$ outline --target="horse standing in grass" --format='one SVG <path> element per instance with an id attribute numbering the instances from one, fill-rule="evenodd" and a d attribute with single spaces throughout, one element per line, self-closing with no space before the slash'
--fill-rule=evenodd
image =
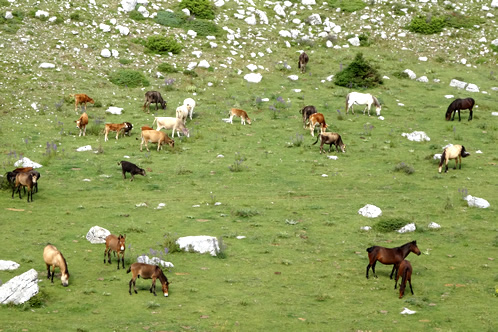
<path id="1" fill-rule="evenodd" d="M 369 261 L 366 271 L 366 278 L 369 278 L 368 274 L 370 267 L 371 267 L 375 277 L 377 277 L 375 273 L 375 265 L 377 261 L 381 262 L 382 264 L 389 265 L 394 264 L 390 277 L 391 280 L 395 271 L 398 272 L 399 265 L 406 257 L 410 252 L 420 255 L 421 253 L 417 246 L 416 241 L 412 241 L 403 245 L 399 247 L 391 248 L 387 248 L 379 246 L 373 246 L 366 249 L 368 253 Z"/>
<path id="2" fill-rule="evenodd" d="M 350 92 L 346 98 L 346 115 L 350 108 L 354 116 L 354 112 L 353 105 L 357 104 L 358 105 L 366 105 L 363 111 L 363 115 L 368 109 L 368 114 L 370 117 L 370 109 L 373 103 L 376 108 L 376 113 L 379 117 L 381 113 L 381 106 L 377 98 L 372 95 L 367 93 L 367 94 L 355 92 Z"/>
<path id="3" fill-rule="evenodd" d="M 450 159 L 455 159 L 455 165 L 454 170 L 455 168 L 456 170 L 459 163 L 459 168 L 460 170 L 462 164 L 461 160 L 462 156 L 464 158 L 470 155 L 465 149 L 465 147 L 461 145 L 452 145 L 452 146 L 445 148 L 441 157 L 441 162 L 440 160 L 438 172 L 441 173 L 443 164 L 445 164 L 445 173 L 448 172 L 448 164 Z"/>
<path id="4" fill-rule="evenodd" d="M 398 272 L 396 277 L 395 286 L 394 288 L 396 289 L 398 280 L 401 276 L 402 279 L 400 285 L 399 293 L 399 297 L 400 299 L 403 297 L 406 286 L 406 282 L 408 281 L 409 283 L 412 295 L 414 295 L 411 282 L 411 277 L 413 270 L 411 265 L 409 261 L 408 260 L 404 260 L 400 263 Z"/>
<path id="5" fill-rule="evenodd" d="M 67 263 L 64 257 L 60 251 L 54 246 L 49 243 L 44 249 L 43 256 L 47 269 L 48 274 L 47 278 L 51 279 L 51 283 L 53 283 L 54 274 L 55 267 L 59 267 L 61 272 L 61 281 L 63 286 L 66 287 L 68 286 L 68 280 L 70 275 L 69 275 Z M 50 267 L 52 267 L 52 274 L 50 271 Z"/>
<path id="6" fill-rule="evenodd" d="M 168 297 L 168 287 L 169 283 L 167 278 L 159 266 L 142 263 L 133 263 L 126 272 L 128 273 L 132 272 L 132 278 L 129 283 L 129 294 L 132 295 L 131 288 L 133 283 L 134 293 L 137 294 L 136 285 L 136 278 L 141 277 L 144 279 L 152 279 L 152 284 L 150 288 L 150 292 L 156 296 L 155 286 L 156 280 L 158 277 L 162 285 L 162 290 L 165 297 Z"/>
<path id="7" fill-rule="evenodd" d="M 463 99 L 457 99 L 452 102 L 448 107 L 445 118 L 447 122 L 451 119 L 451 121 L 454 121 L 455 115 L 457 111 L 459 116 L 459 121 L 461 121 L 460 112 L 461 110 L 465 109 L 469 109 L 470 113 L 469 116 L 468 121 L 472 120 L 473 114 L 473 108 L 475 104 L 475 100 L 472 98 L 467 98 Z M 453 117 L 451 118 L 451 113 L 453 113 Z"/>
<path id="8" fill-rule="evenodd" d="M 116 236 L 112 234 L 111 234 L 106 237 L 106 246 L 104 254 L 104 265 L 106 262 L 106 253 L 108 256 L 108 263 L 111 264 L 111 251 L 113 251 L 117 253 L 117 257 L 118 263 L 117 269 L 119 269 L 120 255 L 121 253 L 121 259 L 123 270 L 124 268 L 124 261 L 125 241 L 126 235 L 122 235 Z"/>
<path id="9" fill-rule="evenodd" d="M 309 56 L 304 52 L 302 52 L 299 57 L 298 64 L 298 68 L 302 70 L 300 71 L 303 73 L 305 73 L 306 69 L 306 66 L 309 61 Z"/>
<path id="10" fill-rule="evenodd" d="M 40 174 L 38 172 L 34 173 L 35 172 L 31 171 L 27 173 L 17 173 L 15 179 L 15 185 L 13 189 L 12 196 L 13 199 L 16 188 L 19 193 L 19 197 L 21 200 L 21 186 L 24 186 L 28 188 L 27 201 L 30 202 L 30 195 L 31 197 L 31 203 L 33 200 L 33 189 L 36 185 L 38 177 L 36 173 Z"/>

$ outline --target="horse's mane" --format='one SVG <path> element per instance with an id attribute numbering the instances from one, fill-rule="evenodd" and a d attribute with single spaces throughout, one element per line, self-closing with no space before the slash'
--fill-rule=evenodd
<path id="1" fill-rule="evenodd" d="M 164 273 L 160 267 L 156 265 L 156 269 L 158 269 L 160 273 L 159 274 L 159 278 L 162 283 L 169 283 L 167 279 L 167 278 Z"/>
<path id="2" fill-rule="evenodd" d="M 62 258 L 63 259 L 67 275 L 68 273 L 69 275 L 68 266 L 66 260 L 62 253 L 59 251 L 59 253 Z"/>
<path id="3" fill-rule="evenodd" d="M 381 106 L 376 97 L 372 95 L 372 98 L 376 107 L 380 107 Z"/>

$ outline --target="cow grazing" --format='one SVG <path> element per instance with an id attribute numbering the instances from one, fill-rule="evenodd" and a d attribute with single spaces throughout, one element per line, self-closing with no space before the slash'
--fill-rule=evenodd
<path id="1" fill-rule="evenodd" d="M 141 129 L 141 131 L 148 130 L 155 130 L 151 127 L 147 126 L 142 126 Z"/>
<path id="2" fill-rule="evenodd" d="M 302 52 L 299 57 L 298 64 L 298 68 L 302 70 L 301 71 L 303 74 L 306 70 L 306 66 L 309 61 L 309 56 L 304 52 Z"/>
<path id="3" fill-rule="evenodd" d="M 125 126 L 127 127 L 123 128 L 123 138 L 125 135 L 130 136 L 130 133 L 133 128 L 133 125 L 129 122 L 123 122 L 127 125 Z"/>
<path id="4" fill-rule="evenodd" d="M 33 192 L 34 184 L 35 186 L 37 180 L 37 176 L 35 173 L 29 172 L 27 173 L 17 173 L 15 182 L 15 186 L 12 193 L 12 198 L 14 198 L 14 194 L 16 190 L 16 188 L 19 193 L 19 197 L 21 200 L 21 186 L 26 186 L 28 189 L 28 195 L 27 200 L 29 204 L 30 200 L 30 195 L 31 197 L 31 203 L 33 200 Z"/>
<path id="5" fill-rule="evenodd" d="M 79 119 L 75 121 L 76 123 L 76 127 L 80 129 L 79 135 L 81 138 L 82 134 L 84 137 L 86 134 L 86 127 L 88 124 L 88 116 L 86 112 L 84 112 L 80 117 Z"/>
<path id="6" fill-rule="evenodd" d="M 445 148 L 441 157 L 441 159 L 439 165 L 438 172 L 441 173 L 443 165 L 444 163 L 445 165 L 445 173 L 448 172 L 448 164 L 450 159 L 454 159 L 455 161 L 455 165 L 454 169 L 457 169 L 458 164 L 460 164 L 458 169 L 461 169 L 462 164 L 461 160 L 462 156 L 464 158 L 470 155 L 465 149 L 465 147 L 461 145 L 452 145 L 452 146 Z"/>
<path id="7" fill-rule="evenodd" d="M 147 91 L 145 95 L 145 102 L 143 106 L 143 110 L 144 112 L 146 107 L 147 109 L 147 113 L 150 113 L 150 104 L 155 102 L 156 106 L 156 112 L 158 109 L 158 103 L 161 104 L 162 110 L 166 109 L 166 103 L 163 99 L 159 91 Z"/>
<path id="8" fill-rule="evenodd" d="M 328 153 L 329 151 L 330 153 L 332 144 L 334 144 L 336 148 L 336 151 L 339 152 L 339 146 L 344 154 L 346 146 L 342 141 L 342 140 L 341 136 L 337 133 L 327 132 L 323 132 L 318 135 L 317 139 L 313 145 L 317 143 L 320 138 L 321 140 L 320 151 L 320 155 L 323 151 L 323 146 L 324 144 L 328 144 L 330 145 Z"/>
<path id="9" fill-rule="evenodd" d="M 327 130 L 326 129 L 328 126 L 325 121 L 324 117 L 322 113 L 316 113 L 311 115 L 310 114 L 309 119 L 311 135 L 314 136 L 314 130 L 316 125 L 319 124 L 321 128 L 321 132 L 323 133 Z"/>
<path id="10" fill-rule="evenodd" d="M 309 105 L 300 110 L 301 115 L 302 113 L 303 121 L 303 128 L 306 128 L 306 125 L 309 119 L 309 116 L 313 114 L 317 113 L 315 106 Z"/>
<path id="11" fill-rule="evenodd" d="M 158 131 L 163 128 L 167 130 L 171 130 L 172 128 L 172 138 L 174 138 L 175 134 L 175 130 L 176 132 L 178 137 L 180 137 L 180 131 L 189 138 L 189 132 L 188 130 L 181 119 L 170 117 L 155 117 L 155 118 L 152 125 L 154 125 L 154 123 L 157 123 L 157 127 L 156 130 Z"/>
<path id="12" fill-rule="evenodd" d="M 194 100 L 191 98 L 186 98 L 183 103 L 183 105 L 185 105 L 189 107 L 189 116 L 190 120 L 192 120 L 193 112 L 194 109 L 196 104 Z"/>
<path id="13" fill-rule="evenodd" d="M 94 100 L 87 95 L 85 94 L 70 94 L 69 97 L 74 97 L 75 99 L 75 111 L 77 111 L 77 108 L 79 104 L 83 104 L 85 112 L 86 112 L 86 106 L 87 102 L 93 104 L 95 103 Z"/>
<path id="14" fill-rule="evenodd" d="M 122 166 L 122 170 L 123 178 L 126 179 L 126 174 L 127 172 L 131 174 L 131 178 L 130 182 L 134 180 L 134 175 L 139 174 L 146 177 L 146 173 L 144 169 L 140 168 L 134 164 L 130 162 L 126 161 L 122 161 L 117 164 Z"/>
<path id="15" fill-rule="evenodd" d="M 158 144 L 157 152 L 161 149 L 161 144 L 166 144 L 170 145 L 171 148 L 174 148 L 174 140 L 168 137 L 168 135 L 163 132 L 156 130 L 143 130 L 141 133 L 141 139 L 140 151 L 142 151 L 143 144 L 146 143 L 145 144 L 147 151 L 149 151 L 147 142 L 156 143 Z"/>
<path id="16" fill-rule="evenodd" d="M 129 123 L 125 122 L 120 124 L 106 123 L 105 126 L 105 141 L 108 141 L 108 135 L 110 131 L 115 131 L 116 133 L 116 139 L 118 139 L 119 135 L 120 132 L 125 130 L 125 128 L 128 128 L 128 124 Z"/>
<path id="17" fill-rule="evenodd" d="M 234 108 L 232 108 L 229 115 L 230 117 L 228 122 L 232 124 L 233 124 L 233 117 L 236 116 L 240 117 L 241 119 L 241 124 L 245 125 L 246 121 L 250 126 L 251 124 L 251 119 L 250 119 L 245 111 L 240 109 Z"/>
<path id="18" fill-rule="evenodd" d="M 182 105 L 176 108 L 176 118 L 181 119 L 185 125 L 191 109 L 192 108 L 188 105 Z"/>

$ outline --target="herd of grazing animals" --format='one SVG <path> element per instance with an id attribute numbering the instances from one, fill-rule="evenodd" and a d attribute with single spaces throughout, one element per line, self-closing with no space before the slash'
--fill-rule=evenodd
<path id="1" fill-rule="evenodd" d="M 368 280 L 370 267 L 375 276 L 375 266 L 377 261 L 387 265 L 394 265 L 390 277 L 395 276 L 395 290 L 401 277 L 399 298 L 403 298 L 407 281 L 413 294 L 411 279 L 413 271 L 411 263 L 405 259 L 410 252 L 420 255 L 420 251 L 415 240 L 399 247 L 389 248 L 374 246 L 367 248 L 369 263 L 366 270 L 366 276 Z M 187 98 L 182 105 L 176 109 L 176 117 L 155 117 L 152 125 L 157 122 L 156 130 L 148 126 L 141 126 L 141 139 L 140 152 L 144 143 L 149 152 L 147 142 L 157 143 L 159 152 L 161 145 L 167 144 L 174 148 L 174 140 L 160 129 L 172 130 L 172 138 L 176 130 L 178 137 L 180 132 L 188 137 L 189 132 L 185 125 L 188 118 L 192 119 L 195 102 L 192 98 Z M 322 113 L 318 113 L 315 106 L 309 105 L 300 109 L 305 130 L 308 124 L 313 137 L 316 125 L 320 125 L 320 132 L 314 144 L 321 140 L 320 153 L 322 153 L 324 144 L 330 144 L 329 153 L 334 143 L 337 153 L 340 149 L 344 153 L 346 147 L 338 133 L 326 132 L 328 126 Z M 136 278 L 140 276 L 144 279 L 152 279 L 150 292 L 156 295 L 155 288 L 156 279 L 160 279 L 164 296 L 168 296 L 168 280 L 159 266 L 141 263 L 133 263 L 126 272 L 132 272 L 132 278 L 129 282 L 129 294 L 132 295 L 131 287 L 135 287 Z M 38 180 L 41 174 L 30 167 L 16 169 L 7 173 L 7 178 L 13 189 L 12 198 L 17 190 L 21 199 L 21 186 L 28 189 L 28 202 L 33 200 L 33 190 L 38 191 Z M 61 274 L 61 282 L 63 286 L 68 286 L 69 275 L 67 263 L 63 255 L 55 246 L 48 244 L 44 249 L 43 257 L 46 265 L 49 279 L 53 282 L 55 267 L 59 267 Z M 121 264 L 124 270 L 125 235 L 118 236 L 111 234 L 105 238 L 104 264 L 111 263 L 111 251 L 117 253 L 117 270 Z M 358 104 L 366 105 L 363 114 L 367 111 L 370 116 L 370 106 L 375 104 L 377 116 L 380 116 L 381 105 L 375 97 L 370 94 L 351 92 L 346 97 L 346 115 L 350 108 L 354 115 L 353 105 Z M 461 158 L 470 155 L 462 145 L 454 145 L 444 149 L 439 166 L 439 174 L 445 164 L 447 173 L 449 159 L 455 159 L 455 170 L 458 165 L 461 170 Z M 94 103 L 93 99 L 84 94 L 69 95 L 75 98 L 75 111 L 78 105 L 83 104 L 84 111 L 76 122 L 80 137 L 86 135 L 86 127 L 88 123 L 88 116 L 86 112 L 86 103 Z M 469 122 L 472 118 L 472 111 L 475 101 L 471 98 L 458 99 L 451 103 L 446 114 L 446 120 L 450 120 L 452 112 L 454 117 L 462 109 L 470 109 Z M 155 102 L 157 111 L 159 103 L 164 110 L 167 104 L 158 91 L 148 91 L 145 95 L 144 111 L 150 112 L 150 104 Z M 129 134 L 134 125 L 128 122 L 124 122 L 120 124 L 105 124 L 105 141 L 108 141 L 108 132 L 115 131 L 117 140 L 120 133 Z M 121 165 L 123 178 L 126 179 L 126 173 L 130 173 L 132 182 L 135 174 L 146 175 L 145 170 L 130 162 L 122 161 L 117 164 Z M 241 117 L 241 125 L 251 124 L 251 120 L 245 111 L 237 108 L 231 108 L 228 122 L 233 124 L 233 116 Z M 309 59 L 308 55 L 303 52 L 299 56 L 298 67 L 304 74 Z"/>

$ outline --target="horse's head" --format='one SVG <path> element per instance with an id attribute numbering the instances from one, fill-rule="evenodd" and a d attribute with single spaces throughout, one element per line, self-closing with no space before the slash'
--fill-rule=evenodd
<path id="1" fill-rule="evenodd" d="M 422 254 L 421 253 L 418 247 L 417 246 L 416 241 L 412 241 L 410 244 L 410 251 L 418 255 Z"/>
<path id="2" fill-rule="evenodd" d="M 381 114 L 381 106 L 377 106 L 376 108 L 376 112 L 377 116 L 380 116 Z"/>
<path id="3" fill-rule="evenodd" d="M 122 252 L 123 251 L 125 250 L 125 241 L 126 235 L 124 235 L 124 236 L 120 234 L 118 237 L 118 246 Z"/>
<path id="4" fill-rule="evenodd" d="M 446 113 L 445 117 L 446 121 L 449 121 L 451 117 L 452 111 L 448 110 Z"/>
<path id="5" fill-rule="evenodd" d="M 68 281 L 70 274 L 69 276 L 69 272 L 66 271 L 66 273 L 62 273 L 61 276 L 61 281 L 63 286 L 66 287 L 68 286 Z"/>

